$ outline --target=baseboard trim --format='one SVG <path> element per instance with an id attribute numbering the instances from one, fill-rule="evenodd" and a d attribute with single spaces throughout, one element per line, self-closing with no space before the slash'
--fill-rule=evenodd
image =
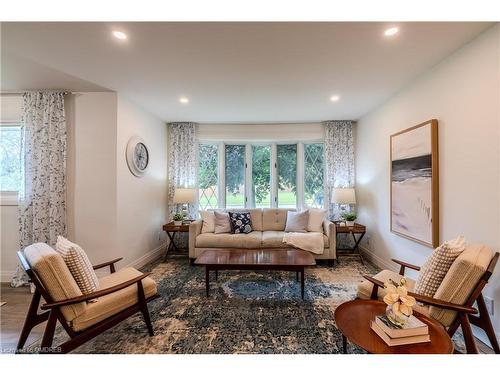
<path id="1" fill-rule="evenodd" d="M 131 262 L 126 266 L 129 267 L 133 267 L 139 269 L 152 262 L 162 257 L 165 253 L 167 245 L 167 241 L 156 248 L 148 252 L 136 260 Z"/>
<path id="2" fill-rule="evenodd" d="M 10 270 L 6 271 L 0 271 L 0 282 L 3 283 L 8 283 L 10 286 L 10 283 L 14 274 L 15 274 L 15 270 Z"/>

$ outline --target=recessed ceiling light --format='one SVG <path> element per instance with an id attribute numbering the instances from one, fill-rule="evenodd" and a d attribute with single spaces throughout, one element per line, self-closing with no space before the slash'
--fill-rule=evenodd
<path id="1" fill-rule="evenodd" d="M 179 100 L 180 103 L 185 104 L 189 103 L 189 99 L 186 97 L 180 97 Z"/>
<path id="2" fill-rule="evenodd" d="M 330 97 L 330 100 L 333 102 L 335 102 L 339 100 L 340 98 L 338 95 L 334 95 Z"/>
<path id="3" fill-rule="evenodd" d="M 124 40 L 127 39 L 127 34 L 123 33 L 125 32 L 119 31 L 113 31 L 112 33 L 114 37 L 120 40 Z"/>
<path id="4" fill-rule="evenodd" d="M 386 29 L 384 33 L 385 36 L 392 36 L 398 33 L 399 31 L 398 27 L 393 27 Z"/>

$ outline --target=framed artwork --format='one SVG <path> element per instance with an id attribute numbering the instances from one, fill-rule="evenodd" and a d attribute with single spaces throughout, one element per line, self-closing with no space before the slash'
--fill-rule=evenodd
<path id="1" fill-rule="evenodd" d="M 439 192 L 438 159 L 438 123 L 436 119 L 431 120 L 391 135 L 390 149 L 391 171 L 390 189 L 391 193 L 390 199 L 391 203 L 390 213 L 391 217 L 391 232 L 430 247 L 437 247 L 439 243 Z"/>

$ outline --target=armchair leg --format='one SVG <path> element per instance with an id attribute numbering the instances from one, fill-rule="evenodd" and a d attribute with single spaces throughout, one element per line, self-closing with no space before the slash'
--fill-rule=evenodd
<path id="1" fill-rule="evenodd" d="M 477 354 L 479 353 L 476 345 L 474 339 L 470 323 L 467 314 L 461 313 L 460 312 L 459 317 L 465 342 L 467 351 L 467 354 Z"/>
<path id="2" fill-rule="evenodd" d="M 140 309 L 147 327 L 150 336 L 154 336 L 154 332 L 152 326 L 150 318 L 150 316 L 145 297 L 143 286 L 141 281 L 137 282 L 138 288 L 138 296 L 139 301 L 138 301 Z"/>
<path id="3" fill-rule="evenodd" d="M 35 289 L 27 314 L 21 333 L 17 346 L 17 351 L 21 351 L 23 348 L 27 340 L 32 329 L 39 324 L 47 320 L 49 316 L 49 312 L 47 312 L 40 314 L 37 313 L 40 301 L 41 295 L 39 291 Z"/>
<path id="4" fill-rule="evenodd" d="M 50 351 L 44 352 L 44 349 L 50 349 L 52 346 L 55 330 L 57 319 L 56 313 L 53 308 L 53 310 L 51 310 L 41 343 L 41 350 L 42 348 L 41 354 L 48 353 L 50 353 Z"/>

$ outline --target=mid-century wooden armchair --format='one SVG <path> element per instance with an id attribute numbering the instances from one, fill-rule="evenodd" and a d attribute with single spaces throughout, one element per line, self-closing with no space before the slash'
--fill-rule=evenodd
<path id="1" fill-rule="evenodd" d="M 452 338 L 460 325 L 464 336 L 467 353 L 478 353 L 471 327 L 471 323 L 483 329 L 487 336 L 495 353 L 500 354 L 500 348 L 487 310 L 482 291 L 487 284 L 494 270 L 500 254 L 494 253 L 484 246 L 470 245 L 454 262 L 434 296 L 430 297 L 417 294 L 410 291 L 409 294 L 422 304 L 416 306 L 415 310 L 433 318 L 440 322 L 447 330 L 448 334 Z M 364 276 L 366 280 L 358 286 L 358 298 L 382 299 L 384 294 L 384 283 L 392 279 L 397 281 L 397 277 L 405 276 L 405 268 L 419 271 L 420 267 L 401 261 L 393 259 L 400 267 L 399 274 L 385 269 L 373 277 Z M 407 278 L 409 290 L 413 290 L 415 281 Z M 477 302 L 477 310 L 473 305 Z"/>
<path id="2" fill-rule="evenodd" d="M 138 312 L 142 313 L 150 336 L 154 335 L 147 304 L 158 296 L 156 283 L 149 277 L 149 273 L 142 273 L 132 268 L 125 268 L 116 272 L 115 265 L 121 258 L 94 266 L 94 270 L 110 266 L 110 274 L 99 279 L 101 289 L 90 294 L 83 295 L 61 256 L 48 245 L 41 243 L 36 243 L 17 253 L 21 264 L 35 286 L 35 290 L 19 340 L 16 352 L 21 353 L 32 328 L 43 322 L 48 321 L 42 339 L 40 353 L 66 353 L 81 345 Z M 56 347 L 52 347 L 54 332 L 58 320 L 71 339 Z M 41 297 L 47 302 L 40 306 L 41 310 L 48 310 L 40 314 L 37 313 Z M 98 299 L 94 303 L 88 301 Z"/>

